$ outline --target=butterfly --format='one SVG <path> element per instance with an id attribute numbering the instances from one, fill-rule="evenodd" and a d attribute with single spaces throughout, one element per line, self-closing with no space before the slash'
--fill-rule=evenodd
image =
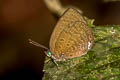
<path id="1" fill-rule="evenodd" d="M 49 49 L 46 47 L 30 39 L 29 40 L 30 43 L 32 44 L 40 47 L 46 49 L 45 53 L 49 58 L 50 56 L 57 65 L 56 61 L 65 61 L 72 58 L 78 57 L 84 55 L 89 51 L 87 50 L 90 50 L 93 45 L 94 38 L 93 33 L 91 28 L 89 27 L 88 26 L 86 19 L 80 14 L 79 10 L 71 8 L 68 8 L 63 14 L 58 21 L 52 33 L 49 44 L 50 49 Z"/>

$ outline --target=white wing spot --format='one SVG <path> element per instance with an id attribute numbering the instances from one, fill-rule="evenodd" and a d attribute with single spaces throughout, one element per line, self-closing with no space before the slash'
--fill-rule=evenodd
<path id="1" fill-rule="evenodd" d="M 91 44 L 92 43 L 88 42 L 88 50 L 90 50 Z"/>

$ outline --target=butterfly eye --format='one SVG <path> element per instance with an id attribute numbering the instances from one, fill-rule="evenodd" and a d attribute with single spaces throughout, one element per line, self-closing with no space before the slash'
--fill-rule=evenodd
<path id="1" fill-rule="evenodd" d="M 48 55 L 49 56 L 51 56 L 51 52 L 49 50 Z"/>

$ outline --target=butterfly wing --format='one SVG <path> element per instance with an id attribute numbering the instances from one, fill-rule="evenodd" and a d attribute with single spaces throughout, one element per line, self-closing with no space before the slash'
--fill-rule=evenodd
<path id="1" fill-rule="evenodd" d="M 92 34 L 93 35 L 91 30 L 88 26 L 86 21 L 77 10 L 70 8 L 62 15 L 62 16 L 56 25 L 51 36 L 50 43 L 50 49 L 52 53 L 53 54 L 57 56 L 57 57 L 61 57 L 61 54 L 63 57 L 63 54 L 65 58 L 71 58 L 83 55 L 84 54 L 88 51 L 88 43 L 89 41 L 92 45 L 93 43 L 93 38 Z"/>

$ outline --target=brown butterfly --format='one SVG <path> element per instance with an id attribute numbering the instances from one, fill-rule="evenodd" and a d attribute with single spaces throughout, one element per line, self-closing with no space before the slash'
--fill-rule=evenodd
<path id="1" fill-rule="evenodd" d="M 45 54 L 49 57 L 51 57 L 54 61 L 56 64 L 56 61 L 65 61 L 65 60 L 81 56 L 86 54 L 88 51 L 93 45 L 94 38 L 91 28 L 89 28 L 87 22 L 84 18 L 79 12 L 78 10 L 71 8 L 70 8 L 66 10 L 57 23 L 54 29 L 50 39 L 50 45 L 49 43 L 50 49 L 49 49 L 46 47 L 36 42 L 31 40 L 32 39 L 29 39 L 30 43 L 34 44 L 35 45 L 43 48 L 47 50 L 46 52 L 45 50 Z"/>

